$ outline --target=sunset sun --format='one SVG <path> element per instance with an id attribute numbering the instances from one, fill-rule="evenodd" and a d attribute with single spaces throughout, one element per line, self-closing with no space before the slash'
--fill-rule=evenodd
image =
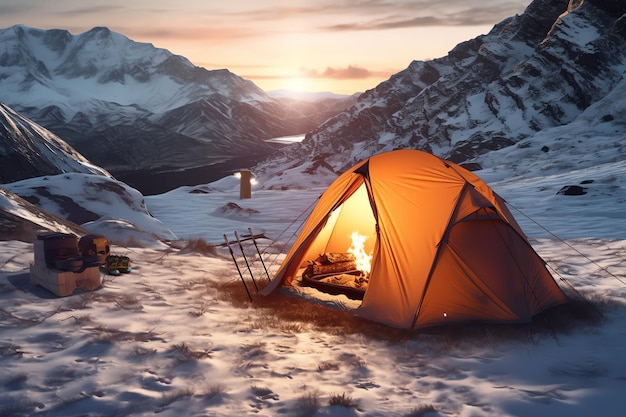
<path id="1" fill-rule="evenodd" d="M 310 91 L 312 86 L 308 78 L 304 77 L 297 76 L 293 76 L 286 79 L 285 85 L 285 89 L 295 92 L 303 92 Z"/>

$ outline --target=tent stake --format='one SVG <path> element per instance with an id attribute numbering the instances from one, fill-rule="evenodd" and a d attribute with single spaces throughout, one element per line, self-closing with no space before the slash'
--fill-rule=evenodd
<path id="1" fill-rule="evenodd" d="M 234 233 L 239 246 L 245 262 L 248 270 L 252 279 L 252 281 L 255 287 L 257 294 L 258 292 L 258 288 L 254 277 L 249 264 L 245 253 L 241 242 L 237 231 L 234 232 Z"/>
<path id="2" fill-rule="evenodd" d="M 235 257 L 234 253 L 226 235 L 227 234 L 224 234 L 224 238 L 226 245 L 228 248 L 234 263 L 236 267 L 240 277 L 249 299 L 252 303 L 252 298 L 244 279 L 238 264 Z"/>
<path id="3" fill-rule="evenodd" d="M 252 239 L 254 245 L 259 256 L 261 262 L 265 271 L 268 280 L 271 284 L 271 279 L 265 264 L 261 253 L 259 249 L 254 235 L 250 227 L 248 230 Z"/>

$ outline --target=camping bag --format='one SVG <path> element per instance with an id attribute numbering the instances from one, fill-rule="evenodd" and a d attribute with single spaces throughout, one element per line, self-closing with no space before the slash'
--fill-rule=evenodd
<path id="1" fill-rule="evenodd" d="M 82 269 L 84 261 L 80 258 L 78 248 L 78 238 L 72 234 L 53 232 L 39 235 L 38 239 L 43 241 L 44 256 L 46 267 L 66 271 L 78 271 Z"/>
<path id="2" fill-rule="evenodd" d="M 108 241 L 106 237 L 95 235 L 85 235 L 78 242 L 78 249 L 84 261 L 85 265 L 91 266 L 104 265 L 108 256 L 109 256 L 110 250 Z"/>

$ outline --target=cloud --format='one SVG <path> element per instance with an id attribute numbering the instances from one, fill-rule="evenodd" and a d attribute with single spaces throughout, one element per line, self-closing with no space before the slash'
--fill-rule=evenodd
<path id="1" fill-rule="evenodd" d="M 91 6 L 77 8 L 74 8 L 56 12 L 56 14 L 65 15 L 69 15 L 80 16 L 88 14 L 105 14 L 113 12 L 121 11 L 125 8 L 121 6 L 101 5 L 95 5 Z"/>
<path id="2" fill-rule="evenodd" d="M 381 30 L 414 27 L 443 26 L 447 26 L 452 24 L 451 21 L 431 16 L 426 16 L 422 17 L 417 17 L 410 19 L 395 20 L 391 19 L 382 21 L 357 22 L 345 23 L 322 27 L 322 29 L 330 31 L 349 31 L 372 30 Z"/>
<path id="3" fill-rule="evenodd" d="M 212 42 L 223 42 L 227 40 L 232 40 L 252 38 L 258 37 L 258 32 L 248 28 L 239 28 L 235 27 L 227 28 L 210 28 L 197 26 L 177 27 L 143 27 L 125 26 L 127 27 L 118 27 L 117 30 L 132 38 L 134 37 L 153 40 L 174 40 Z"/>
<path id="4" fill-rule="evenodd" d="M 367 78 L 372 75 L 369 70 L 355 66 L 351 65 L 345 68 L 338 68 L 328 67 L 321 73 L 316 70 L 301 68 L 301 72 L 308 78 L 317 78 L 348 79 L 360 79 Z"/>
<path id="5" fill-rule="evenodd" d="M 0 4 L 0 15 L 8 15 L 17 14 L 28 10 L 28 7 L 25 6 L 13 5 Z"/>
<path id="6" fill-rule="evenodd" d="M 320 72 L 314 69 L 300 68 L 300 71 L 303 76 L 310 78 L 324 78 L 340 80 L 357 79 L 367 79 L 365 78 L 384 76 L 391 74 L 386 72 L 376 71 L 371 71 L 367 69 L 352 65 L 347 66 L 349 67 L 341 68 L 327 67 L 324 71 Z"/>
<path id="7" fill-rule="evenodd" d="M 412 10 L 413 17 L 406 17 L 408 13 L 388 15 L 368 20 L 353 21 L 346 23 L 322 26 L 321 29 L 328 31 L 351 31 L 374 30 L 382 30 L 417 27 L 473 26 L 484 25 L 490 25 L 516 14 L 518 8 L 508 4 L 502 4 L 491 6 L 472 6 L 461 8 L 448 7 L 440 10 Z"/>
<path id="8" fill-rule="evenodd" d="M 239 11 L 223 11 L 223 16 L 237 20 L 242 18 L 251 21 L 285 21 L 289 20 L 306 22 L 321 21 L 337 21 L 344 20 L 344 22 L 318 26 L 320 29 L 334 31 L 361 30 L 380 30 L 413 27 L 450 26 L 470 26 L 492 24 L 522 11 L 528 5 L 528 0 L 475 0 L 471 2 L 464 0 L 448 0 L 444 2 L 431 0 L 347 0 L 349 1 L 327 3 L 317 2 L 307 6 L 281 6 L 250 9 Z"/>
<path id="9" fill-rule="evenodd" d="M 386 71 L 374 71 L 353 65 L 342 68 L 328 67 L 322 71 L 303 67 L 299 69 L 299 74 L 295 75 L 273 74 L 252 74 L 242 75 L 242 77 L 252 79 L 264 79 L 268 80 L 279 79 L 298 79 L 302 78 L 317 79 L 350 80 L 373 78 L 387 78 L 398 71 L 397 69 Z"/>

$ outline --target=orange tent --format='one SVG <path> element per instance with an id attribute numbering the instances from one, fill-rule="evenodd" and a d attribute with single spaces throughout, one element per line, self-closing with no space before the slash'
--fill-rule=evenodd
<path id="1" fill-rule="evenodd" d="M 266 295 L 282 285 L 289 285 L 302 271 L 307 262 L 325 253 L 344 252 L 351 245 L 350 236 L 355 231 L 366 237 L 364 250 L 371 255 L 371 269 L 368 285 L 356 314 L 364 318 L 400 328 L 415 328 L 444 324 L 475 322 L 528 322 L 535 315 L 548 308 L 566 301 L 566 297 L 546 268 L 544 262 L 533 249 L 501 198 L 474 174 L 459 166 L 430 154 L 415 150 L 399 150 L 376 155 L 362 161 L 338 177 L 321 196 L 270 285 L 263 290 Z"/>

